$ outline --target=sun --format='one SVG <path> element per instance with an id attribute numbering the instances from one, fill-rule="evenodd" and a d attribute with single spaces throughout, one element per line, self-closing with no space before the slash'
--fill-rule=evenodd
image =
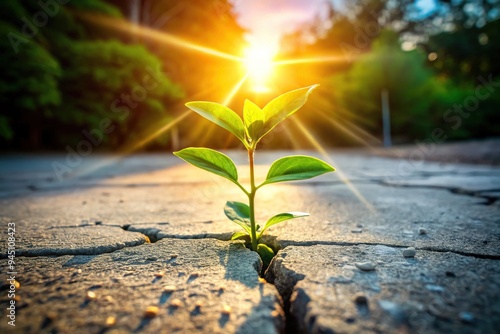
<path id="1" fill-rule="evenodd" d="M 252 46 L 247 48 L 244 54 L 244 64 L 249 76 L 253 90 L 257 92 L 265 92 L 269 91 L 268 85 L 272 76 L 273 68 L 273 59 L 276 53 L 274 48 L 267 46 Z"/>

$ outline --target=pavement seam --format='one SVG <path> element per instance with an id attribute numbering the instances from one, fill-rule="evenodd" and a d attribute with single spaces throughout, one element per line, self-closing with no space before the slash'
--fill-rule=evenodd
<path id="1" fill-rule="evenodd" d="M 384 243 L 380 243 L 372 242 L 374 243 L 364 242 L 347 242 L 325 241 L 302 241 L 304 242 L 296 241 L 283 240 L 279 242 L 282 250 L 289 246 L 305 247 L 309 247 L 317 245 L 347 246 L 365 245 L 372 246 L 383 246 L 395 248 L 399 248 L 404 249 L 404 248 L 413 247 L 417 250 L 421 250 L 440 253 L 451 253 L 464 256 L 482 259 L 500 260 L 500 255 L 494 255 L 473 253 L 457 251 L 446 249 L 431 247 L 418 247 L 411 245 L 397 245 Z"/>
<path id="2" fill-rule="evenodd" d="M 418 188 L 425 189 L 444 190 L 448 191 L 453 194 L 462 195 L 472 197 L 481 198 L 487 201 L 481 204 L 488 206 L 493 204 L 500 199 L 498 196 L 485 195 L 481 193 L 486 192 L 491 192 L 500 191 L 498 188 L 483 190 L 474 191 L 458 187 L 435 186 L 433 185 L 422 185 L 400 184 L 390 183 L 385 181 L 373 180 L 374 183 L 384 186 L 400 188 Z"/>

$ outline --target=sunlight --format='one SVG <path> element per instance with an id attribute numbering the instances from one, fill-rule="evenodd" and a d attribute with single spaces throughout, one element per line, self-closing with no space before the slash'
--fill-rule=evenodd
<path id="1" fill-rule="evenodd" d="M 249 76 L 249 73 L 247 73 L 243 78 L 237 83 L 236 84 L 228 94 L 224 100 L 223 100 L 222 104 L 226 106 L 230 104 L 233 99 Z"/>
<path id="2" fill-rule="evenodd" d="M 120 160 L 125 156 L 129 155 L 147 144 L 156 138 L 163 133 L 169 130 L 176 125 L 181 121 L 191 114 L 191 110 L 188 110 L 183 113 L 179 115 L 175 118 L 169 121 L 164 125 L 153 133 L 129 147 L 125 147 L 112 157 L 106 158 L 99 161 L 83 167 L 75 171 L 70 177 L 73 178 L 82 177 L 115 163 Z"/>
<path id="3" fill-rule="evenodd" d="M 248 72 L 243 78 L 238 81 L 221 103 L 222 104 L 226 106 L 230 104 L 233 99 L 249 76 Z M 214 124 L 210 124 L 209 128 L 205 130 L 205 134 L 200 142 L 200 146 L 204 146 L 208 140 L 210 140 L 213 131 L 215 127 Z"/>
<path id="4" fill-rule="evenodd" d="M 187 41 L 173 35 L 150 28 L 139 25 L 136 25 L 124 20 L 103 16 L 83 14 L 78 14 L 83 18 L 99 25 L 121 31 L 132 31 L 136 34 L 140 35 L 144 37 L 153 39 L 160 42 L 174 46 L 195 51 L 233 61 L 240 62 L 243 60 L 239 57 L 216 50 Z"/>
<path id="5" fill-rule="evenodd" d="M 283 60 L 274 62 L 273 64 L 277 66 L 285 65 L 302 64 L 320 63 L 335 62 L 344 62 L 349 61 L 343 56 L 318 56 L 320 57 L 303 58 L 295 59 Z"/>
<path id="6" fill-rule="evenodd" d="M 306 138 L 323 157 L 326 161 L 335 166 L 336 172 L 340 179 L 351 191 L 365 206 L 369 210 L 373 213 L 376 213 L 376 210 L 370 202 L 369 203 L 354 185 L 353 185 L 340 169 L 338 165 L 334 163 L 330 156 L 319 142 L 305 126 L 296 118 L 290 118 Z"/>
<path id="7" fill-rule="evenodd" d="M 250 46 L 245 52 L 244 60 L 243 62 L 249 74 L 252 85 L 252 89 L 257 92 L 261 92 L 263 93 L 269 91 L 268 84 L 272 74 L 274 64 L 273 59 L 276 53 L 276 49 L 263 45 L 261 46 Z"/>

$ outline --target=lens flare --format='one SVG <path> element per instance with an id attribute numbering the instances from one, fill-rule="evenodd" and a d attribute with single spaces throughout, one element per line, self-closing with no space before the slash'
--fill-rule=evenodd
<path id="1" fill-rule="evenodd" d="M 359 191 L 350 181 L 348 177 L 341 171 L 338 165 L 333 162 L 333 160 L 316 138 L 313 135 L 297 118 L 291 118 L 292 122 L 296 125 L 299 130 L 315 149 L 322 155 L 325 160 L 335 166 L 337 175 L 340 179 L 358 199 L 362 203 L 363 203 L 368 210 L 373 213 L 377 213 L 375 208 Z"/>

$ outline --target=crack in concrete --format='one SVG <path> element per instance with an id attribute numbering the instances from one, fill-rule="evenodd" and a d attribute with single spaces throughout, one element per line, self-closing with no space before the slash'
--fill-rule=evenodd
<path id="1" fill-rule="evenodd" d="M 32 257 L 53 256 L 80 255 L 99 255 L 108 253 L 112 253 L 119 250 L 131 247 L 135 247 L 148 243 L 148 239 L 143 242 L 132 241 L 126 242 L 122 245 L 116 245 L 115 249 L 103 250 L 100 251 L 91 247 L 87 248 L 66 249 L 56 248 L 43 248 L 27 250 L 16 250 L 16 257 Z M 6 259 L 8 254 L 4 253 L 0 255 L 0 259 Z"/>
<path id="2" fill-rule="evenodd" d="M 500 188 L 477 190 L 471 190 L 458 187 L 450 187 L 435 185 L 422 185 L 404 184 L 392 183 L 379 179 L 375 179 L 362 180 L 348 180 L 352 184 L 380 185 L 383 186 L 399 188 L 412 188 L 429 189 L 449 191 L 454 194 L 469 196 L 486 200 L 486 202 L 481 204 L 488 206 L 493 204 L 500 200 L 500 197 L 484 194 L 486 192 L 500 192 Z M 302 182 L 294 184 L 297 186 L 326 186 L 345 185 L 345 182 L 341 181 L 323 181 L 317 182 L 311 181 L 313 182 Z"/>
<path id="3" fill-rule="evenodd" d="M 275 286 L 277 290 L 280 294 L 283 301 L 283 307 L 285 314 L 285 334 L 297 334 L 301 332 L 299 329 L 305 327 L 300 325 L 300 320 L 296 318 L 291 311 L 292 298 L 293 293 L 297 291 L 295 288 L 298 283 L 306 277 L 306 275 L 298 273 L 290 269 L 282 267 L 277 269 L 276 261 L 278 253 L 276 253 L 266 271 L 264 276 L 267 282 Z M 407 248 L 408 246 L 395 245 L 380 243 L 365 243 L 335 242 L 313 241 L 305 242 L 281 241 L 279 245 L 283 246 L 280 251 L 286 250 L 287 246 L 293 246 L 306 247 L 318 245 L 351 246 L 364 245 L 379 246 L 385 246 L 393 248 Z M 500 256 L 468 253 L 467 252 L 453 251 L 430 247 L 414 247 L 418 250 L 422 250 L 434 252 L 445 252 L 482 259 L 500 260 Z M 281 281 L 280 286 L 275 285 L 277 279 Z M 306 307 L 310 299 L 306 298 L 306 304 L 302 307 Z"/>
<path id="4" fill-rule="evenodd" d="M 404 248 L 413 247 L 417 250 L 421 250 L 434 252 L 445 253 L 447 252 L 459 255 L 483 259 L 500 260 L 500 255 L 483 254 L 466 252 L 459 251 L 436 247 L 418 247 L 411 245 L 398 245 L 385 243 L 369 242 L 347 242 L 325 241 L 300 241 L 280 240 L 281 249 L 285 249 L 289 246 L 293 246 L 308 247 L 318 245 L 346 246 L 366 245 L 377 246 L 377 245 L 404 249 Z"/>
<path id="5" fill-rule="evenodd" d="M 494 204 L 500 197 L 482 194 L 484 192 L 489 192 L 500 191 L 500 189 L 497 188 L 481 190 L 470 190 L 458 187 L 450 187 L 434 185 L 423 185 L 401 184 L 397 184 L 384 181 L 380 181 L 374 180 L 374 183 L 384 186 L 402 188 L 415 188 L 428 189 L 443 190 L 448 191 L 453 194 L 469 196 L 470 197 L 481 198 L 486 200 L 486 202 L 481 204 L 488 206 Z"/>

